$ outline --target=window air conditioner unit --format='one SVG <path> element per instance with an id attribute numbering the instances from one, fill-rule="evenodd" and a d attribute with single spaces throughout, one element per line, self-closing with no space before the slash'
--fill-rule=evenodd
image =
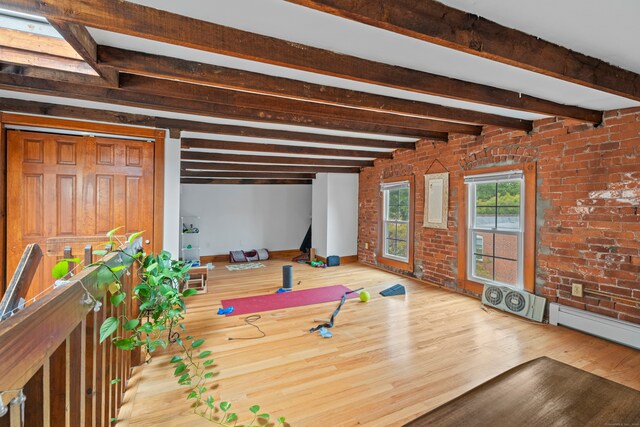
<path id="1" fill-rule="evenodd" d="M 486 305 L 536 321 L 541 322 L 543 318 L 546 301 L 545 298 L 537 296 L 525 291 L 519 290 L 506 286 L 502 286 L 485 284 L 482 296 L 482 303 Z"/>

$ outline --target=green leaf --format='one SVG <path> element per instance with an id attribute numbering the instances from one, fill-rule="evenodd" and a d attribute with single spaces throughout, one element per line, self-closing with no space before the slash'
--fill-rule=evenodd
<path id="1" fill-rule="evenodd" d="M 56 279 L 60 279 L 67 275 L 69 271 L 69 265 L 68 261 L 64 260 L 61 261 L 57 263 L 56 263 L 52 270 L 52 276 Z"/>
<path id="2" fill-rule="evenodd" d="M 282 416 L 278 418 L 277 421 L 282 424 L 284 424 L 286 420 L 284 416 L 283 418 Z"/>
<path id="3" fill-rule="evenodd" d="M 197 393 L 194 391 L 192 391 L 188 394 L 187 399 L 187 400 L 192 399 L 197 397 Z"/>
<path id="4" fill-rule="evenodd" d="M 205 341 L 204 339 L 200 339 L 192 342 L 192 348 L 196 348 L 202 345 Z"/>
<path id="5" fill-rule="evenodd" d="M 215 361 L 212 359 L 208 360 L 206 360 L 203 364 L 204 366 L 208 366 L 212 364 Z"/>
<path id="6" fill-rule="evenodd" d="M 189 373 L 187 373 L 183 374 L 179 379 L 178 382 L 183 382 L 188 379 L 189 379 Z"/>
<path id="7" fill-rule="evenodd" d="M 176 363 L 182 361 L 182 358 L 181 357 L 176 355 L 175 357 L 174 355 L 170 361 L 171 364 Z"/>
<path id="8" fill-rule="evenodd" d="M 229 402 L 226 402 L 224 401 L 220 403 L 220 409 L 226 412 L 227 411 L 230 409 L 231 405 Z"/>
<path id="9" fill-rule="evenodd" d="M 154 328 L 153 324 L 150 322 L 145 322 L 142 326 L 141 328 L 143 332 L 147 333 L 147 334 L 152 332 Z"/>
<path id="10" fill-rule="evenodd" d="M 204 358 L 205 358 L 211 354 L 212 354 L 212 352 L 207 350 L 205 351 L 204 351 L 199 354 L 199 358 L 203 359 Z"/>
<path id="11" fill-rule="evenodd" d="M 130 319 L 132 320 L 128 320 L 124 325 L 124 329 L 127 331 L 130 331 L 134 329 L 138 326 L 139 322 L 139 320 L 137 319 Z"/>
<path id="12" fill-rule="evenodd" d="M 114 345 L 118 348 L 122 350 L 133 350 L 135 347 L 134 343 L 135 339 L 134 337 L 129 337 L 131 338 L 120 339 L 113 342 Z"/>
<path id="13" fill-rule="evenodd" d="M 111 268 L 111 272 L 115 273 L 125 269 L 128 268 L 123 265 L 119 265 Z"/>
<path id="14" fill-rule="evenodd" d="M 197 290 L 195 289 L 187 289 L 182 293 L 183 295 L 183 297 L 188 297 L 197 294 Z"/>
<path id="15" fill-rule="evenodd" d="M 229 423 L 234 421 L 238 419 L 238 415 L 236 413 L 232 413 L 228 415 L 225 421 L 225 423 Z"/>
<path id="16" fill-rule="evenodd" d="M 100 328 L 100 343 L 104 342 L 107 338 L 115 332 L 119 324 L 119 320 L 114 317 L 109 317 L 103 322 Z"/>
<path id="17" fill-rule="evenodd" d="M 133 243 L 135 240 L 137 238 L 143 234 L 144 232 L 145 231 L 142 231 L 134 233 L 133 234 L 129 236 L 128 241 L 129 244 Z"/>
<path id="18" fill-rule="evenodd" d="M 122 292 L 119 293 L 114 295 L 113 294 L 110 298 L 111 303 L 116 307 L 120 305 L 124 300 L 126 298 L 126 294 Z"/>
<path id="19" fill-rule="evenodd" d="M 174 372 L 175 377 L 183 372 L 184 372 L 187 367 L 187 365 L 183 363 L 180 363 L 176 368 Z"/>
<path id="20" fill-rule="evenodd" d="M 204 374 L 204 378 L 207 379 L 213 377 L 214 374 L 212 372 L 208 372 Z"/>
<path id="21" fill-rule="evenodd" d="M 116 232 L 122 228 L 124 227 L 122 226 L 113 229 L 106 233 L 107 238 L 108 237 L 112 237 Z"/>
<path id="22" fill-rule="evenodd" d="M 268 413 L 265 413 L 257 415 L 257 417 L 262 419 L 269 420 L 270 416 Z"/>
<path id="23" fill-rule="evenodd" d="M 249 408 L 249 411 L 255 414 L 259 411 L 260 407 L 259 405 L 254 405 Z"/>
<path id="24" fill-rule="evenodd" d="M 118 378 L 111 380 L 111 382 L 112 386 L 114 384 L 120 383 L 121 381 L 121 379 L 119 378 Z"/>
<path id="25" fill-rule="evenodd" d="M 94 250 L 93 253 L 94 255 L 99 256 L 104 256 L 109 252 L 106 250 Z"/>
<path id="26" fill-rule="evenodd" d="M 214 402 L 214 398 L 211 396 L 209 396 L 206 400 L 205 402 L 208 407 L 212 409 L 213 409 Z"/>
<path id="27" fill-rule="evenodd" d="M 118 419 L 119 418 L 113 417 L 109 420 L 112 422 L 116 422 Z"/>

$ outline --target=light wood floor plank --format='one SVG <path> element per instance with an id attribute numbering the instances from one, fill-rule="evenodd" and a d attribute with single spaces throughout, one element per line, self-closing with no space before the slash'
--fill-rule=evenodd
<path id="1" fill-rule="evenodd" d="M 329 303 L 263 313 L 259 325 L 268 335 L 263 339 L 228 341 L 227 337 L 255 336 L 258 331 L 245 325 L 242 316 L 224 317 L 216 314 L 221 299 L 275 292 L 281 286 L 283 261 L 273 260 L 264 263 L 267 268 L 228 272 L 220 262 L 209 276 L 209 294 L 190 297 L 185 322 L 188 334 L 207 339 L 205 346 L 216 354 L 215 397 L 234 402 L 234 408 L 246 416 L 248 407 L 256 403 L 273 415 L 284 415 L 292 426 L 399 426 L 438 406 L 516 365 L 543 355 L 640 390 L 640 352 L 632 349 L 561 327 L 535 324 L 497 311 L 483 311 L 478 300 L 360 264 L 349 264 L 335 268 L 319 269 L 294 263 L 294 288 L 300 289 L 339 284 L 355 289 L 363 286 L 373 295 L 369 304 L 349 299 L 337 318 L 333 339 L 323 339 L 307 332 L 316 319 L 329 318 L 337 303 Z M 168 365 L 172 352 L 155 354 L 152 364 L 136 369 L 134 382 L 137 386 L 128 393 L 121 414 L 128 416 L 120 425 L 133 427 L 153 425 L 180 426 L 209 425 L 191 413 L 185 400 L 186 389 L 178 386 Z M 407 296 L 383 298 L 377 292 L 395 283 L 404 284 L 409 292 Z"/>

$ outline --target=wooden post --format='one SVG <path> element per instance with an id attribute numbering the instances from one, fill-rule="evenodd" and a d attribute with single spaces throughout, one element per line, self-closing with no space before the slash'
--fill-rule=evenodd
<path id="1" fill-rule="evenodd" d="M 72 258 L 73 257 L 72 252 L 72 247 L 70 246 L 64 246 L 63 258 L 68 259 Z M 72 273 L 75 267 L 75 263 L 71 262 L 68 262 L 68 268 L 69 272 L 65 278 L 69 278 L 74 274 Z"/>
<path id="2" fill-rule="evenodd" d="M 93 252 L 92 245 L 86 245 L 84 251 L 84 266 L 86 267 L 91 264 L 93 263 Z"/>

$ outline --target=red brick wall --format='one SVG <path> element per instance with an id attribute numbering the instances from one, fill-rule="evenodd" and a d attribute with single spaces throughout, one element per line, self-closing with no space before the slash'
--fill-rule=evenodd
<path id="1" fill-rule="evenodd" d="M 376 160 L 374 167 L 363 169 L 360 175 L 358 256 L 361 262 L 375 264 L 378 249 L 379 185 L 383 178 L 413 173 L 416 177 L 415 242 L 414 276 L 461 292 L 457 282 L 457 234 L 458 188 L 463 171 L 501 164 L 537 161 L 538 188 L 537 193 L 536 293 L 553 301 L 640 324 L 640 304 L 635 303 L 640 297 L 640 109 L 606 112 L 603 125 L 596 127 L 576 121 L 552 118 L 535 121 L 533 132 L 509 131 L 487 126 L 479 137 L 452 135 L 448 143 L 423 141 L 417 144 L 416 150 L 398 150 L 392 159 Z M 449 213 L 447 230 L 423 228 L 424 176 L 431 165 L 430 173 L 450 171 Z M 582 298 L 570 296 L 572 282 L 584 283 L 586 290 L 614 294 L 628 301 L 589 294 Z"/>

